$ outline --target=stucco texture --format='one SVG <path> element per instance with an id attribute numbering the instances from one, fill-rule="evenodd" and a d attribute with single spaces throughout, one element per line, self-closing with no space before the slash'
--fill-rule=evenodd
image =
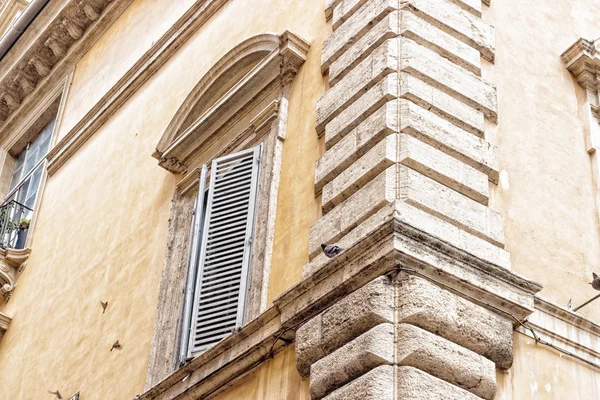
<path id="1" fill-rule="evenodd" d="M 583 108 L 585 100 L 583 91 L 566 68 L 559 56 L 581 37 L 593 40 L 600 36 L 600 3 L 595 1 L 566 0 L 562 1 L 535 0 L 531 1 L 510 0 L 496 3 L 484 10 L 484 19 L 496 27 L 496 65 L 487 65 L 484 72 L 487 79 L 497 85 L 499 104 L 499 125 L 489 124 L 485 133 L 499 146 L 500 184 L 492 193 L 491 206 L 503 214 L 505 221 L 506 248 L 511 254 L 513 271 L 543 284 L 542 297 L 565 307 L 571 297 L 576 306 L 597 294 L 589 284 L 593 271 L 600 273 L 600 237 L 590 156 L 586 152 Z M 600 303 L 583 309 L 580 313 L 600 323 Z"/>
<path id="2" fill-rule="evenodd" d="M 261 33 L 292 31 L 312 43 L 309 58 L 292 85 L 287 138 L 285 143 L 271 278 L 271 299 L 300 279 L 302 266 L 307 262 L 308 228 L 318 218 L 319 206 L 312 188 L 315 162 L 320 153 L 320 144 L 314 129 L 314 110 L 325 84 L 318 67 L 322 40 L 330 30 L 323 17 L 323 1 L 235 0 L 225 5 L 144 85 L 78 151 L 46 184 L 33 238 L 33 251 L 27 267 L 10 302 L 0 306 L 0 310 L 13 317 L 12 325 L 0 344 L 0 398 L 39 399 L 49 397 L 48 391 L 59 390 L 64 397 L 81 390 L 82 399 L 130 399 L 143 390 L 166 247 L 170 204 L 179 177 L 160 168 L 151 156 L 156 144 L 184 99 L 208 69 L 233 47 L 248 37 Z M 193 2 L 165 0 L 137 0 L 78 64 L 66 104 L 59 137 L 63 136 L 125 72 L 154 40 Z M 281 385 L 281 390 L 301 393 L 304 386 L 293 364 L 293 349 L 260 367 L 255 376 L 279 375 L 280 365 L 288 365 L 279 379 L 294 381 L 295 386 Z M 123 348 L 110 352 L 111 346 L 118 338 Z M 106 313 L 102 314 L 101 301 L 109 301 Z"/>
<path id="3" fill-rule="evenodd" d="M 513 368 L 508 372 L 497 371 L 498 392 L 495 400 L 561 400 L 565 399 L 592 400 L 600 398 L 600 375 L 597 370 L 588 365 L 541 344 L 536 344 L 533 339 L 517 332 L 514 336 L 514 341 L 516 349 Z"/>

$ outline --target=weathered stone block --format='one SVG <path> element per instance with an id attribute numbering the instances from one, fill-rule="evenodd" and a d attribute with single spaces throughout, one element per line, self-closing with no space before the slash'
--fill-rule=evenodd
<path id="1" fill-rule="evenodd" d="M 466 163 L 487 175 L 491 181 L 497 183 L 499 174 L 498 167 L 497 151 L 496 147 L 449 122 L 445 119 L 408 100 L 400 100 L 401 131 L 409 134 Z"/>
<path id="2" fill-rule="evenodd" d="M 388 277 L 379 277 L 355 291 L 309 321 L 297 330 L 296 339 L 296 354 L 298 370 L 303 377 L 309 376 L 311 365 L 360 335 L 380 324 L 394 322 L 394 288 Z"/>
<path id="3" fill-rule="evenodd" d="M 397 399 L 408 400 L 479 400 L 479 397 L 467 391 L 428 374 L 416 368 L 403 366 L 404 367 L 397 367 Z"/>
<path id="4" fill-rule="evenodd" d="M 502 216 L 497 212 L 482 204 L 478 203 L 454 190 L 437 182 L 410 168 L 400 166 L 399 175 L 400 199 L 440 218 L 472 234 L 501 247 L 504 239 L 503 222 Z"/>
<path id="5" fill-rule="evenodd" d="M 480 18 L 468 12 L 449 0 L 405 0 L 405 7 L 411 8 L 417 14 L 442 30 L 480 51 L 482 56 L 490 62 L 494 62 L 495 44 L 495 36 L 493 27 L 485 22 Z"/>
<path id="6" fill-rule="evenodd" d="M 381 140 L 386 136 L 398 131 L 399 127 L 398 116 L 398 102 L 394 100 L 386 103 L 361 123 L 347 135 L 333 146 L 327 150 L 317 162 L 315 174 L 315 193 L 320 193 L 324 185 L 331 181 L 351 164 L 366 153 L 373 145 Z"/>
<path id="7" fill-rule="evenodd" d="M 495 122 L 497 118 L 497 99 L 496 90 L 493 86 L 471 72 L 457 65 L 424 46 L 420 45 L 408 38 L 403 38 L 401 45 L 401 70 L 411 74 L 458 99 L 485 114 L 488 119 Z"/>
<path id="8" fill-rule="evenodd" d="M 396 202 L 396 210 L 395 219 L 398 224 L 409 226 L 438 241 L 477 258 L 482 261 L 496 265 L 506 269 L 510 269 L 510 257 L 507 251 L 489 242 L 471 234 L 429 213 L 400 200 Z"/>
<path id="9" fill-rule="evenodd" d="M 327 213 L 335 206 L 339 204 L 358 190 L 375 177 L 398 161 L 398 135 L 394 134 L 386 137 L 364 155 L 351 165 L 323 188 L 322 199 L 322 204 L 323 212 Z"/>
<path id="10" fill-rule="evenodd" d="M 309 245 L 309 256 L 311 260 L 321 252 L 321 243 L 334 243 L 362 222 L 382 208 L 387 204 L 392 203 L 396 197 L 396 166 L 387 169 L 327 214 L 321 218 L 311 227 Z"/>
<path id="11" fill-rule="evenodd" d="M 394 367 L 390 366 L 380 366 L 330 394 L 323 399 L 326 400 L 395 400 L 394 379 Z"/>
<path id="12" fill-rule="evenodd" d="M 317 130 L 319 135 L 325 134 L 326 138 L 325 143 L 328 149 L 331 147 L 383 105 L 389 101 L 398 97 L 398 73 L 393 73 L 388 75 L 382 80 L 360 97 L 326 125 L 324 131 Z"/>
<path id="13" fill-rule="evenodd" d="M 337 6 L 333 10 L 332 21 L 332 25 L 334 30 L 338 28 L 342 23 L 348 19 L 368 1 L 372 0 L 341 0 Z"/>
<path id="14" fill-rule="evenodd" d="M 455 4 L 456 4 L 460 7 L 478 17 L 482 17 L 482 7 L 483 1 L 481 0 L 454 0 Z"/>
<path id="15" fill-rule="evenodd" d="M 336 84 L 351 70 L 374 50 L 387 40 L 398 36 L 399 32 L 399 11 L 394 11 L 386 16 L 383 20 L 379 22 L 363 36 L 346 50 L 336 61 L 331 64 L 329 71 L 329 82 L 332 87 Z M 479 58 L 479 52 L 473 50 L 477 55 Z"/>
<path id="16" fill-rule="evenodd" d="M 398 52 L 399 48 L 398 39 L 389 39 L 361 62 L 350 72 L 335 86 L 329 90 L 319 101 L 317 107 L 316 123 L 318 131 L 323 130 L 325 125 L 342 111 L 347 106 L 387 75 L 398 70 Z"/>
<path id="17" fill-rule="evenodd" d="M 365 35 L 371 27 L 381 20 L 388 14 L 398 9 L 398 0 L 373 0 L 367 2 L 355 13 L 337 29 L 333 33 L 330 37 L 326 39 L 323 45 L 322 60 L 322 70 L 324 74 L 332 63 L 355 42 Z"/>
<path id="18" fill-rule="evenodd" d="M 483 138 L 484 134 L 484 114 L 450 95 L 412 75 L 404 72 L 400 74 L 400 97 L 404 99 L 410 100 L 444 118 L 461 128 Z"/>
<path id="19" fill-rule="evenodd" d="M 510 320 L 439 287 L 424 279 L 406 275 L 399 275 L 397 282 L 398 286 L 397 307 L 397 321 L 417 326 L 477 353 L 495 362 L 498 368 L 507 369 L 512 365 L 513 357 L 513 328 Z"/>
<path id="20" fill-rule="evenodd" d="M 411 39 L 418 43 L 435 51 L 455 64 L 461 66 L 466 69 L 477 75 L 481 75 L 481 56 L 479 51 L 448 34 L 408 10 L 410 9 L 405 9 L 400 12 L 401 18 L 401 27 L 400 32 L 403 37 Z M 330 75 L 333 69 L 333 64 L 330 73 Z"/>
<path id="21" fill-rule="evenodd" d="M 311 368 L 310 383 L 310 391 L 312 399 L 320 399 L 330 392 L 346 384 L 373 369 L 382 365 L 394 365 L 394 326 L 388 323 L 379 325 L 359 336 L 332 353 L 313 364 Z"/>
<path id="22" fill-rule="evenodd" d="M 400 163 L 415 170 L 428 177 L 444 185 L 449 187 L 466 196 L 486 206 L 488 202 L 489 190 L 488 178 L 485 174 L 457 159 L 407 134 L 399 134 L 400 146 L 400 152 L 399 159 Z"/>
<path id="23" fill-rule="evenodd" d="M 480 397 L 490 400 L 494 398 L 496 390 L 496 370 L 493 362 L 467 349 L 415 326 L 406 324 L 399 324 L 396 329 L 396 339 L 397 345 L 396 364 L 400 366 L 409 366 L 417 368 L 429 374 L 467 390 Z"/>

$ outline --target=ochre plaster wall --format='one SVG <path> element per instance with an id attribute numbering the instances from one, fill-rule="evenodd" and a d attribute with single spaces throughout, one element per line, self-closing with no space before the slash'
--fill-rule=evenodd
<path id="1" fill-rule="evenodd" d="M 94 135 L 47 183 L 33 239 L 33 251 L 28 265 L 10 302 L 0 309 L 13 317 L 13 323 L 0 344 L 0 398 L 40 399 L 57 389 L 66 397 L 80 390 L 82 399 L 130 399 L 143 390 L 165 251 L 170 202 L 179 178 L 160 168 L 151 156 L 155 146 L 176 111 L 193 87 L 214 63 L 239 42 L 258 33 L 292 31 L 313 44 L 307 62 L 292 85 L 288 131 L 284 151 L 270 295 L 274 297 L 300 278 L 301 267 L 306 263 L 309 226 L 318 218 L 319 206 L 312 188 L 315 161 L 321 152 L 314 128 L 314 110 L 325 84 L 319 70 L 321 42 L 330 30 L 323 16 L 323 1 L 235 0 L 224 6 L 142 87 Z M 78 64 L 65 108 L 65 118 L 58 136 L 63 136 L 120 77 L 169 25 L 154 26 L 156 21 L 174 21 L 192 1 L 136 0 L 132 8 L 121 17 Z M 259 369 L 256 376 L 269 376 L 268 382 L 284 380 L 280 390 L 307 393 L 295 369 L 292 349 L 287 351 Z M 267 381 L 249 381 L 246 390 L 259 390 Z M 123 346 L 121 350 L 108 351 L 117 338 Z M 106 314 L 102 314 L 100 301 L 110 302 Z M 273 398 L 282 398 L 274 387 Z M 287 367 L 281 371 L 277 363 L 284 363 Z"/>
<path id="2" fill-rule="evenodd" d="M 594 400 L 600 398 L 600 371 L 586 364 L 555 351 L 549 347 L 536 343 L 532 338 L 515 332 L 514 341 L 516 349 L 514 365 L 509 372 L 497 372 L 498 388 L 496 400 Z"/>
<path id="3" fill-rule="evenodd" d="M 302 380 L 299 375 L 296 369 L 295 356 L 295 347 L 291 345 L 270 360 L 265 362 L 249 375 L 234 383 L 232 387 L 213 397 L 218 400 L 279 400 L 283 399 L 288 400 L 310 400 L 309 387 L 309 379 Z"/>
<path id="4" fill-rule="evenodd" d="M 503 214 L 505 221 L 506 248 L 510 251 L 514 271 L 544 285 L 542 297 L 565 307 L 571 297 L 575 305 L 581 304 L 597 293 L 588 285 L 593 271 L 600 273 L 600 238 L 590 158 L 586 151 L 583 118 L 584 93 L 562 62 L 559 56 L 581 37 L 592 39 L 600 38 L 600 1 L 562 0 L 558 1 L 538 0 L 527 1 L 509 0 L 495 3 L 484 10 L 484 19 L 496 27 L 496 64 L 486 68 L 486 78 L 497 86 L 499 102 L 499 125 L 488 124 L 487 132 L 498 145 L 501 181 L 492 200 L 492 207 Z M 600 323 L 600 303 L 581 310 L 582 314 Z"/>

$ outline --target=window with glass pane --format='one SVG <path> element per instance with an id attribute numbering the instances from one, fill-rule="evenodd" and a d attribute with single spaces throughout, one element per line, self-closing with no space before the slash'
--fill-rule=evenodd
<path id="1" fill-rule="evenodd" d="M 55 122 L 53 118 L 44 128 L 34 140 L 28 144 L 17 156 L 13 169 L 9 192 L 0 210 L 0 247 L 6 247 L 23 248 L 25 239 L 41 180 L 45 156 L 48 151 Z"/>

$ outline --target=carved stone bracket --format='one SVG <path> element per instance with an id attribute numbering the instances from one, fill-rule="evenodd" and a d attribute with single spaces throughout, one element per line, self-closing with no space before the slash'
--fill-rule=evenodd
<path id="1" fill-rule="evenodd" d="M 0 341 L 8 328 L 10 324 L 11 320 L 11 318 L 4 314 L 0 312 Z"/>
<path id="2" fill-rule="evenodd" d="M 30 253 L 30 249 L 10 249 L 0 249 L 0 293 L 6 302 L 10 299 L 10 297 L 16 286 L 16 282 L 18 278 L 23 271 Z"/>

